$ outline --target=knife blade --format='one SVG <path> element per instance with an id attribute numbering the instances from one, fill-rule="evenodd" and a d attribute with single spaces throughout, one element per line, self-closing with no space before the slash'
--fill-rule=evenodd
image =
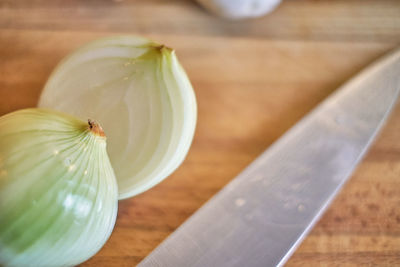
<path id="1" fill-rule="evenodd" d="M 183 266 L 280 266 L 284 264 L 321 216 L 362 158 L 382 126 L 395 103 L 400 90 L 400 48 L 373 64 L 337 90 L 294 126 L 227 185 L 207 202 L 140 263 L 139 267 L 156 266 L 178 267 Z"/>

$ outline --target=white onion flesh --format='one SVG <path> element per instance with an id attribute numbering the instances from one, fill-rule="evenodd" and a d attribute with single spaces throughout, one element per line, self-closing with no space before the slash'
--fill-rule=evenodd
<path id="1" fill-rule="evenodd" d="M 196 0 L 208 10 L 220 16 L 231 19 L 242 19 L 259 17 L 273 11 L 279 4 L 282 0 Z"/>
<path id="2" fill-rule="evenodd" d="M 77 116 L 83 119 L 91 118 L 99 122 L 104 128 L 108 138 L 108 153 L 117 178 L 120 199 L 130 197 L 146 190 L 158 183 L 171 174 L 183 161 L 191 144 L 196 123 L 197 110 L 195 96 L 191 85 L 173 50 L 146 39 L 133 36 L 120 36 L 95 41 L 79 49 L 63 60 L 50 77 L 41 96 L 39 106 L 60 110 Z"/>

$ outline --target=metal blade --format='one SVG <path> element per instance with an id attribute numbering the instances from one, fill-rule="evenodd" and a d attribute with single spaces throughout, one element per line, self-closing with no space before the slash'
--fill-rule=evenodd
<path id="1" fill-rule="evenodd" d="M 138 266 L 169 266 L 173 267 L 188 266 L 261 266 L 259 267 L 282 265 L 290 256 L 324 211 L 352 172 L 364 154 L 388 115 L 400 91 L 400 50 L 397 50 L 361 73 L 327 99 L 297 124 L 202 207 L 141 262 Z"/>

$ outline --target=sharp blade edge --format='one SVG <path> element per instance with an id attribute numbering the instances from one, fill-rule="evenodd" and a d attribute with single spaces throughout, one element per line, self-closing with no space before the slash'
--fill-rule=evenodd
<path id="1" fill-rule="evenodd" d="M 400 90 L 400 50 L 397 50 L 365 70 L 339 89 L 299 122 L 195 213 L 138 265 L 142 267 L 153 266 L 173 267 L 188 266 L 249 266 L 260 267 L 281 265 L 285 262 L 322 214 L 354 169 L 370 145 L 395 103 Z"/>

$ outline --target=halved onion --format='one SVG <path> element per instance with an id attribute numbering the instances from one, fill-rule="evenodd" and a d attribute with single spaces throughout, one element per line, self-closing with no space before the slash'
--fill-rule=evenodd
<path id="1" fill-rule="evenodd" d="M 0 117 L 0 266 L 71 266 L 81 263 L 95 254 L 104 244 L 109 237 L 114 226 L 117 214 L 118 192 L 115 176 L 106 152 L 106 140 L 99 126 L 92 122 L 86 123 L 66 114 L 54 111 L 41 109 L 27 109 L 14 112 Z"/>
<path id="2" fill-rule="evenodd" d="M 155 185 L 171 174 L 183 161 L 191 144 L 196 124 L 197 110 L 195 97 L 191 84 L 172 49 L 143 38 L 132 36 L 119 36 L 95 41 L 86 45 L 74 52 L 62 61 L 51 75 L 41 96 L 39 106 L 60 110 L 77 116 L 83 119 L 91 118 L 99 122 L 106 131 L 108 139 L 108 153 L 117 178 L 120 200 L 140 193 Z"/>

